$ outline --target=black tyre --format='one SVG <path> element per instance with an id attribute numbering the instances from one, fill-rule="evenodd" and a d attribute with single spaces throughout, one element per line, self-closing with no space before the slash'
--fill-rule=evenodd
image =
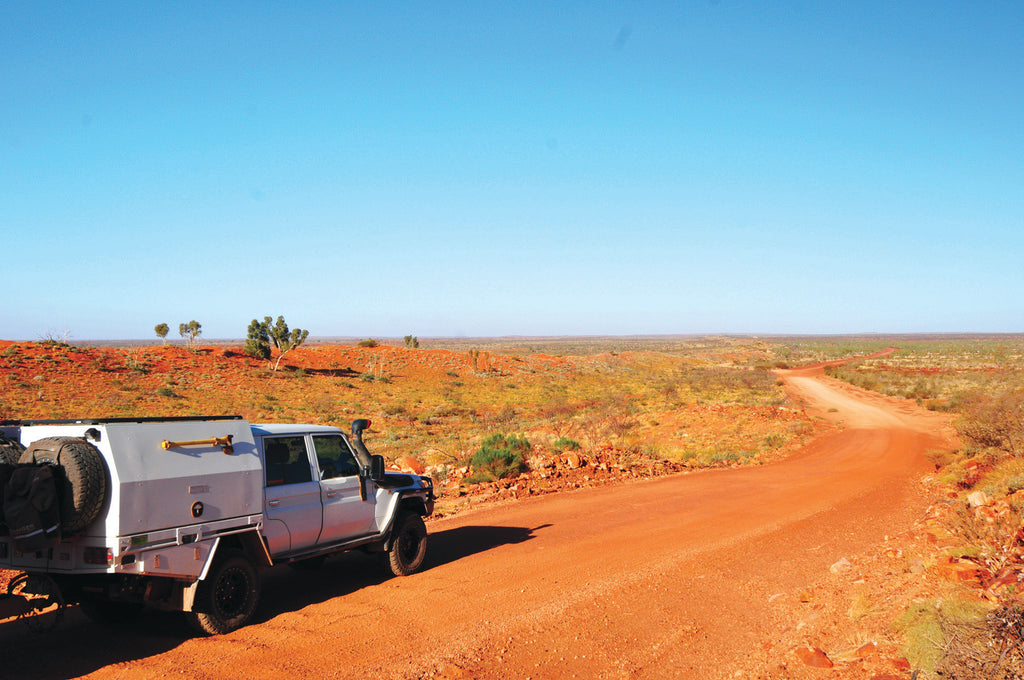
<path id="1" fill-rule="evenodd" d="M 66 535 L 76 533 L 84 529 L 97 518 L 107 498 L 108 489 L 106 464 L 99 450 L 83 439 L 72 437 L 51 437 L 34 442 L 22 453 L 19 463 L 43 463 L 55 466 L 61 472 L 57 476 L 62 531 Z"/>
<path id="2" fill-rule="evenodd" d="M 114 602 L 102 600 L 86 600 L 79 603 L 80 609 L 93 622 L 109 626 L 116 626 L 129 624 L 139 616 L 144 608 L 143 604 L 128 602 Z"/>
<path id="3" fill-rule="evenodd" d="M 24 451 L 24 447 L 16 440 L 0 435 L 0 464 L 8 464 L 13 465 L 17 463 Z"/>
<path id="4" fill-rule="evenodd" d="M 193 611 L 189 613 L 189 623 L 200 633 L 206 635 L 225 634 L 245 625 L 255 612 L 260 594 L 260 582 L 256 568 L 244 553 L 232 550 L 221 555 L 211 572 L 198 588 Z"/>
<path id="5" fill-rule="evenodd" d="M 426 554 L 427 542 L 427 534 L 425 525 L 421 516 L 410 512 L 402 514 L 397 520 L 394 529 L 394 537 L 390 549 L 387 554 L 387 568 L 396 576 L 405 576 L 413 573 L 421 566 Z"/>

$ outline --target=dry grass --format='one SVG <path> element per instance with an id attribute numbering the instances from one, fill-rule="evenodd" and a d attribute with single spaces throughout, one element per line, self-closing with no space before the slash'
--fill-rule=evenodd
<path id="1" fill-rule="evenodd" d="M 543 450 L 561 437 L 577 441 L 584 452 L 607 443 L 621 450 L 710 464 L 751 459 L 797 444 L 810 425 L 795 411 L 785 409 L 786 397 L 772 374 L 747 360 L 765 355 L 761 343 L 728 339 L 667 343 L 671 352 L 617 350 L 599 353 L 605 342 L 564 344 L 562 350 L 589 348 L 589 352 L 566 356 L 501 354 L 493 347 L 413 349 L 382 344 L 374 348 L 311 344 L 292 351 L 278 373 L 268 371 L 266 363 L 244 356 L 240 346 L 199 347 L 195 353 L 178 346 L 115 347 L 80 347 L 57 343 L 0 343 L 0 419 L 239 414 L 254 422 L 310 422 L 345 426 L 356 417 L 372 418 L 371 447 L 390 458 L 409 455 L 425 459 L 442 450 L 447 458 L 464 459 L 491 433 L 523 434 Z"/>

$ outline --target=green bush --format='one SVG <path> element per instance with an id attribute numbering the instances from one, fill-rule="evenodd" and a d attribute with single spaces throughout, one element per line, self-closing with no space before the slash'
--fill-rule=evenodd
<path id="1" fill-rule="evenodd" d="M 578 442 L 567 437 L 563 436 L 555 440 L 552 444 L 553 448 L 560 451 L 565 450 L 578 450 L 582 447 Z"/>
<path id="2" fill-rule="evenodd" d="M 268 325 L 253 318 L 247 330 L 247 338 L 243 350 L 246 355 L 265 360 L 269 360 L 271 356 L 271 346 Z"/>
<path id="3" fill-rule="evenodd" d="M 377 347 L 379 343 L 377 340 L 370 338 L 372 339 L 363 340 L 358 343 L 358 347 L 366 347 L 368 348 Z"/>
<path id="4" fill-rule="evenodd" d="M 485 439 L 480 447 L 473 455 L 470 462 L 474 472 L 471 476 L 466 478 L 466 483 L 477 483 L 485 481 L 495 481 L 499 479 L 517 476 L 528 469 L 524 458 L 532 451 L 532 446 L 524 436 L 494 434 Z"/>

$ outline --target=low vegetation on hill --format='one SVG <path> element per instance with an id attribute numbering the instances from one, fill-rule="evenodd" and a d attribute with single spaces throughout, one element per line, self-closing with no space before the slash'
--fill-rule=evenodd
<path id="1" fill-rule="evenodd" d="M 538 454 L 557 453 L 560 438 L 575 441 L 584 455 L 601 447 L 654 460 L 664 459 L 696 466 L 758 460 L 800 442 L 811 429 L 806 419 L 788 407 L 779 382 L 766 366 L 751 363 L 754 343 L 676 343 L 673 353 L 649 351 L 592 353 L 584 355 L 500 354 L 487 349 L 418 349 L 381 344 L 373 346 L 305 345 L 291 350 L 277 372 L 268 369 L 267 361 L 247 355 L 240 346 L 202 346 L 189 350 L 178 345 L 134 347 L 90 347 L 53 342 L 3 343 L 0 349 L 0 419 L 239 414 L 254 422 L 311 422 L 344 426 L 357 416 L 373 419 L 372 447 L 390 459 L 412 456 L 443 476 L 463 466 L 485 439 L 496 434 L 525 436 Z"/>

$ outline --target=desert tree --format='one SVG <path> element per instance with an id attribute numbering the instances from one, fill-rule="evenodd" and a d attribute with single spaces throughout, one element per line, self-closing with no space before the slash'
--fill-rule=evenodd
<path id="1" fill-rule="evenodd" d="M 274 372 L 278 370 L 281 360 L 286 353 L 302 345 L 308 337 L 310 331 L 297 328 L 290 330 L 282 315 L 278 317 L 275 323 L 271 316 L 265 316 L 262 322 L 254 319 L 249 325 L 245 350 L 247 354 L 269 360 L 271 355 L 270 343 L 280 351 L 273 368 Z"/>
<path id="2" fill-rule="evenodd" d="M 162 341 L 162 343 L 166 343 L 166 337 L 169 332 L 169 325 L 165 323 L 161 323 L 156 325 L 154 330 L 156 334 Z"/>
<path id="3" fill-rule="evenodd" d="M 183 323 L 179 324 L 179 335 L 186 340 L 189 347 L 194 351 L 196 340 L 201 334 L 201 324 L 195 320 L 191 320 L 188 324 Z"/>
<path id="4" fill-rule="evenodd" d="M 272 341 L 279 350 L 279 355 L 274 367 L 275 372 L 277 370 L 284 355 L 289 351 L 298 347 L 304 343 L 308 337 L 310 331 L 297 328 L 290 331 L 282 316 L 279 316 L 274 326 L 270 328 L 268 322 L 268 331 Z"/>
<path id="5" fill-rule="evenodd" d="M 404 343 L 406 348 L 419 348 L 419 342 L 417 337 L 410 335 L 406 335 L 408 336 L 404 336 Z"/>

